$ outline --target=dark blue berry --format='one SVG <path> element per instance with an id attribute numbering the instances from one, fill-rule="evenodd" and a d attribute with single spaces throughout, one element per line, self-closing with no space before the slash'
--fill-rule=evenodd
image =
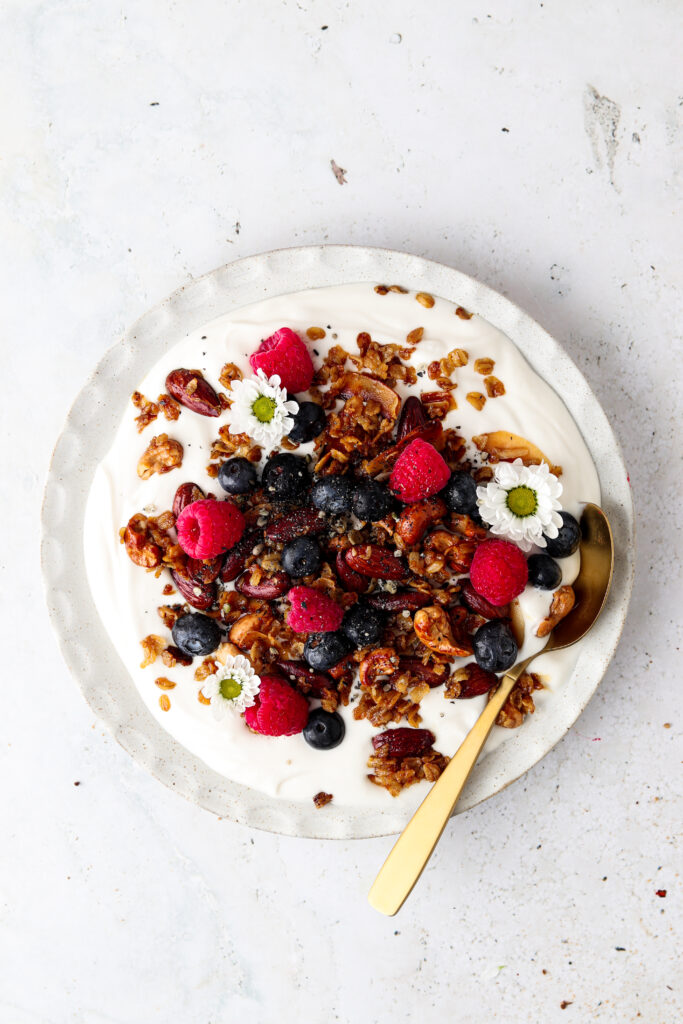
<path id="1" fill-rule="evenodd" d="M 221 638 L 220 628 L 215 620 L 205 615 L 197 613 L 191 613 L 178 617 L 172 628 L 172 634 L 174 642 L 181 651 L 190 656 L 211 654 L 219 646 Z"/>
<path id="2" fill-rule="evenodd" d="M 245 494 L 255 487 L 257 480 L 257 474 L 254 465 L 244 458 L 238 457 L 227 460 L 219 467 L 218 480 L 222 488 L 231 495 Z"/>
<path id="3" fill-rule="evenodd" d="M 508 625 L 498 619 L 487 622 L 478 629 L 473 637 L 474 654 L 477 664 L 484 669 L 496 673 L 506 672 L 514 663 L 517 657 L 518 647 L 513 635 Z"/>
<path id="4" fill-rule="evenodd" d="M 554 590 L 560 585 L 562 577 L 562 571 L 559 565 L 547 554 L 541 553 L 532 555 L 528 558 L 528 582 L 538 589 L 547 590 Z"/>
<path id="5" fill-rule="evenodd" d="M 395 507 L 395 500 L 385 485 L 372 480 L 358 482 L 353 489 L 351 505 L 353 512 L 359 520 L 366 522 L 376 522 L 386 517 Z"/>
<path id="6" fill-rule="evenodd" d="M 291 577 L 300 577 L 309 575 L 317 572 L 321 565 L 321 555 L 319 546 L 313 538 L 308 536 L 303 536 L 294 539 L 286 544 L 283 550 L 281 559 L 283 568 Z"/>
<path id="7" fill-rule="evenodd" d="M 326 422 L 325 412 L 320 405 L 312 402 L 300 402 L 298 411 L 294 417 L 294 425 L 288 435 L 291 441 L 298 443 L 306 443 L 317 437 L 324 429 Z"/>
<path id="8" fill-rule="evenodd" d="M 350 477 L 335 475 L 328 475 L 316 480 L 312 487 L 310 497 L 314 506 L 323 511 L 334 514 L 343 514 L 350 511 L 353 485 L 353 481 Z"/>
<path id="9" fill-rule="evenodd" d="M 581 533 L 579 524 L 573 516 L 566 512 L 560 512 L 563 522 L 559 530 L 557 538 L 551 539 L 546 536 L 546 553 L 554 558 L 569 556 L 578 549 L 581 538 Z"/>
<path id="10" fill-rule="evenodd" d="M 304 740 L 315 749 L 324 750 L 332 749 L 341 743 L 345 734 L 345 727 L 344 722 L 340 715 L 335 712 L 328 712 L 320 708 L 310 712 L 307 724 L 303 731 Z"/>
<path id="11" fill-rule="evenodd" d="M 267 460 L 262 475 L 262 484 L 266 497 L 278 501 L 293 501 L 303 499 L 310 485 L 310 480 L 307 463 L 303 457 L 290 454 L 278 454 Z"/>
<path id="12" fill-rule="evenodd" d="M 358 602 L 347 611 L 344 617 L 341 628 L 350 641 L 358 648 L 366 647 L 379 642 L 385 625 L 385 614 L 363 602 Z"/>
<path id="13" fill-rule="evenodd" d="M 310 667 L 317 671 L 326 671 L 333 667 L 346 656 L 351 653 L 352 645 L 344 633 L 340 631 L 335 632 L 315 633 L 309 635 L 306 641 L 304 649 L 304 657 Z"/>
<path id="14" fill-rule="evenodd" d="M 478 515 L 477 497 L 476 493 L 477 483 L 469 473 L 461 470 L 453 472 L 449 481 L 441 493 L 450 511 L 460 514 Z"/>

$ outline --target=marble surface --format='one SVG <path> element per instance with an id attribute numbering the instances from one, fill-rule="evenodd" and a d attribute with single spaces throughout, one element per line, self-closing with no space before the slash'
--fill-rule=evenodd
<path id="1" fill-rule="evenodd" d="M 0 319 L 3 357 L 0 607 L 4 658 L 0 718 L 0 1023 L 10 1024 L 145 1024 L 160 1022 L 438 1022 L 640 1021 L 671 1024 L 683 1015 L 677 963 L 681 926 L 676 834 L 681 818 L 679 678 L 680 533 L 677 500 L 680 335 L 680 107 L 673 40 L 680 27 L 678 3 L 624 1 L 618 9 L 586 2 L 408 3 L 140 0 L 5 0 L 0 11 L 3 60 L 0 69 Z M 39 505 L 52 445 L 81 381 L 124 327 L 181 283 L 237 256 L 281 246 L 322 241 L 386 245 L 441 259 L 509 295 L 564 343 L 602 401 L 626 452 L 639 521 L 638 573 L 631 612 L 619 651 L 598 693 L 573 730 L 544 761 L 508 790 L 451 823 L 413 899 L 393 921 L 371 912 L 364 895 L 391 842 L 328 843 L 279 838 L 221 821 L 183 802 L 136 766 L 97 725 L 62 663 L 43 608 L 37 545 Z"/>

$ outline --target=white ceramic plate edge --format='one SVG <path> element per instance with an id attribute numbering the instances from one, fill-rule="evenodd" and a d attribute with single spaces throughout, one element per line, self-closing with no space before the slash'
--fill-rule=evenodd
<path id="1" fill-rule="evenodd" d="M 360 838 L 400 832 L 409 815 L 388 795 L 386 810 L 326 808 L 279 800 L 223 778 L 173 740 L 147 711 L 95 610 L 86 579 L 81 537 L 86 501 L 95 468 L 108 449 L 130 395 L 150 365 L 180 336 L 217 316 L 263 298 L 307 288 L 363 281 L 383 281 L 432 292 L 477 312 L 505 332 L 564 401 L 584 435 L 599 473 L 604 505 L 613 527 L 617 553 L 614 582 L 605 612 L 582 648 L 572 680 L 553 695 L 552 701 L 475 768 L 457 811 L 464 811 L 504 788 L 539 761 L 566 733 L 591 698 L 615 650 L 626 616 L 634 572 L 634 522 L 630 489 L 619 447 L 602 409 L 580 372 L 555 340 L 509 300 L 455 269 L 401 252 L 366 247 L 321 245 L 279 250 L 235 261 L 183 286 L 139 320 L 104 356 L 75 400 L 54 450 L 46 486 L 42 514 L 42 565 L 49 614 L 64 657 L 95 715 L 124 748 L 166 785 L 219 816 L 273 832 L 316 838 Z"/>

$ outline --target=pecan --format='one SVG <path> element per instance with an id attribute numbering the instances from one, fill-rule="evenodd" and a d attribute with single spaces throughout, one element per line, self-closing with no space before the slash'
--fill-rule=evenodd
<path id="1" fill-rule="evenodd" d="M 137 473 L 140 478 L 146 480 L 155 473 L 162 475 L 182 465 L 183 448 L 180 442 L 169 438 L 167 434 L 161 434 L 152 438 L 150 443 L 138 462 Z"/>
<path id="2" fill-rule="evenodd" d="M 474 662 L 454 671 L 448 682 L 444 695 L 448 699 L 468 699 L 485 694 L 498 685 L 498 678 L 494 673 L 484 669 Z"/>
<path id="3" fill-rule="evenodd" d="M 396 525 L 396 532 L 403 543 L 408 546 L 412 546 L 418 543 L 424 536 L 428 528 L 444 518 L 447 513 L 447 506 L 441 498 L 431 497 L 410 505 L 403 510 L 398 518 Z"/>
<path id="4" fill-rule="evenodd" d="M 403 440 L 407 434 L 416 429 L 425 427 L 429 421 L 427 414 L 419 399 L 415 396 L 410 396 L 404 402 L 399 419 L 396 432 L 396 441 L 399 442 Z"/>
<path id="5" fill-rule="evenodd" d="M 201 488 L 193 482 L 188 482 L 179 486 L 175 494 L 172 507 L 173 514 L 176 520 L 184 508 L 196 501 L 204 499 L 205 495 Z"/>
<path id="6" fill-rule="evenodd" d="M 444 529 L 439 529 L 431 533 L 424 542 L 424 551 L 442 555 L 452 571 L 459 574 L 465 573 L 469 570 L 477 545 L 475 541 L 466 539 L 450 533 Z"/>
<path id="7" fill-rule="evenodd" d="M 260 529 L 253 528 L 246 531 L 240 540 L 231 548 L 225 554 L 220 576 L 221 582 L 226 583 L 233 581 L 244 571 L 246 560 L 256 546 L 262 541 L 263 533 Z"/>
<path id="8" fill-rule="evenodd" d="M 399 657 L 399 669 L 390 677 L 389 682 L 393 684 L 400 675 L 406 673 L 417 678 L 432 688 L 442 685 L 447 677 L 448 671 L 446 665 L 442 663 L 437 663 L 433 666 L 425 665 L 420 658 L 412 657 Z"/>
<path id="9" fill-rule="evenodd" d="M 408 575 L 408 571 L 400 559 L 394 556 L 391 550 L 377 545 L 355 545 L 347 550 L 344 554 L 346 562 L 351 569 L 367 577 L 389 580 L 398 580 L 405 579 Z"/>
<path id="10" fill-rule="evenodd" d="M 336 683 L 331 677 L 324 673 L 314 671 L 304 662 L 285 660 L 277 660 L 275 663 L 282 672 L 291 679 L 306 684 L 314 693 L 319 694 L 326 690 L 332 690 L 336 688 Z"/>
<path id="11" fill-rule="evenodd" d="M 432 600 L 430 594 L 411 590 L 405 590 L 392 593 L 384 591 L 376 591 L 367 598 L 367 602 L 374 608 L 392 613 L 408 610 L 413 611 L 423 607 Z"/>
<path id="12" fill-rule="evenodd" d="M 500 606 L 493 605 L 475 591 L 470 580 L 466 580 L 461 585 L 461 596 L 467 608 L 472 612 L 489 620 L 494 619 L 505 619 L 510 617 L 510 608 L 509 604 Z"/>
<path id="13" fill-rule="evenodd" d="M 297 509 L 281 517 L 268 525 L 265 531 L 266 538 L 271 541 L 287 542 L 299 536 L 319 533 L 325 530 L 326 522 L 315 507 Z"/>
<path id="14" fill-rule="evenodd" d="M 220 400 L 216 392 L 210 384 L 204 380 L 202 373 L 197 370 L 180 368 L 170 372 L 166 379 L 166 388 L 170 395 L 182 405 L 203 416 L 216 417 L 221 414 L 222 408 Z"/>
<path id="15" fill-rule="evenodd" d="M 521 436 L 505 431 L 497 431 L 474 436 L 472 440 L 478 449 L 487 453 L 492 464 L 501 461 L 513 461 L 519 457 L 526 466 L 541 464 L 545 461 L 549 466 L 550 472 L 557 476 L 562 474 L 562 467 L 553 465 L 539 448 Z"/>
<path id="16" fill-rule="evenodd" d="M 149 531 L 147 517 L 140 513 L 136 513 L 129 521 L 123 533 L 123 540 L 126 552 L 133 563 L 137 565 L 148 569 L 157 567 L 162 561 L 162 552 L 160 547 L 154 543 Z"/>
<path id="17" fill-rule="evenodd" d="M 548 635 L 562 619 L 567 616 L 574 606 L 575 602 L 575 594 L 573 588 L 568 585 L 564 585 L 554 592 L 548 616 L 540 623 L 536 632 L 537 636 L 542 638 Z"/>
<path id="18" fill-rule="evenodd" d="M 273 600 L 284 595 L 290 589 L 291 583 L 290 577 L 284 572 L 277 572 L 270 576 L 264 576 L 257 582 L 252 582 L 252 573 L 245 573 L 236 580 L 235 587 L 239 592 L 249 597 L 259 598 L 263 600 Z"/>
<path id="19" fill-rule="evenodd" d="M 431 606 L 418 610 L 414 617 L 413 624 L 415 632 L 419 640 L 428 648 L 439 654 L 451 657 L 465 657 L 471 654 L 471 646 L 468 650 L 463 643 L 457 642 L 454 637 L 450 622 L 444 609 L 437 606 Z"/>
<path id="20" fill-rule="evenodd" d="M 372 741 L 375 752 L 381 756 L 387 756 L 399 758 L 420 756 L 428 751 L 432 747 L 435 737 L 431 730 L 400 727 L 399 728 L 389 729 L 373 737 Z"/>
<path id="21" fill-rule="evenodd" d="M 206 610 L 216 601 L 216 587 L 214 583 L 203 583 L 197 582 L 184 572 L 182 573 L 176 570 L 171 570 L 171 576 L 179 592 L 191 606 L 199 610 Z"/>
<path id="22" fill-rule="evenodd" d="M 346 590 L 355 593 L 363 593 L 369 588 L 369 579 L 355 571 L 350 567 L 346 561 L 344 551 L 341 550 L 337 552 L 335 560 L 335 568 L 340 581 Z"/>

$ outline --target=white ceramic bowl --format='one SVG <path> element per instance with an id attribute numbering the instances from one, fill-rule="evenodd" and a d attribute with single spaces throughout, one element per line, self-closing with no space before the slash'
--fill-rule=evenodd
<path id="1" fill-rule="evenodd" d="M 599 473 L 604 508 L 613 526 L 616 549 L 615 579 L 605 612 L 582 646 L 572 679 L 552 696 L 552 702 L 476 766 L 456 810 L 464 811 L 502 789 L 538 762 L 572 726 L 598 686 L 617 645 L 627 612 L 634 567 L 634 531 L 631 493 L 619 447 L 601 407 L 580 373 L 555 340 L 510 301 L 460 272 L 428 260 L 395 251 L 353 246 L 310 246 L 271 252 L 238 260 L 184 286 L 143 317 L 104 356 L 74 402 L 53 455 L 43 505 L 42 563 L 50 615 L 65 659 L 95 714 L 129 753 L 168 786 L 215 814 L 268 831 L 317 838 L 359 838 L 396 833 L 410 817 L 399 800 L 388 799 L 385 810 L 326 807 L 322 813 L 312 805 L 283 801 L 231 781 L 213 771 L 171 738 L 147 711 L 93 606 L 84 565 L 82 530 L 86 500 L 96 466 L 109 449 L 116 428 L 138 382 L 168 347 L 197 325 L 258 300 L 307 288 L 365 281 L 398 282 L 411 289 L 428 291 L 470 308 L 505 332 L 565 403 L 582 432 Z"/>

